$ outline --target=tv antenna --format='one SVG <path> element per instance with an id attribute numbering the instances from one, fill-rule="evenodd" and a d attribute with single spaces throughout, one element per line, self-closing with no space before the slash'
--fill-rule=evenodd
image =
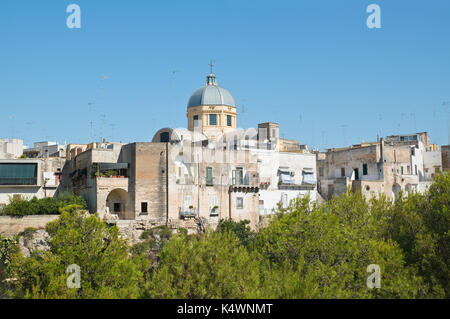
<path id="1" fill-rule="evenodd" d="M 417 130 L 416 125 L 416 116 L 414 112 L 413 112 L 411 113 L 410 114 L 411 118 L 413 121 L 414 132 L 412 133 L 416 133 Z"/>
<path id="2" fill-rule="evenodd" d="M 407 114 L 405 113 L 401 113 L 400 116 L 401 117 L 400 120 L 400 125 L 403 125 L 405 117 L 407 120 Z M 401 132 L 398 133 L 401 134 Z M 401 126 L 400 127 L 401 129 Z"/>
<path id="3" fill-rule="evenodd" d="M 176 117 L 177 113 L 176 100 L 176 89 L 175 85 L 176 79 L 176 73 L 178 73 L 181 71 L 177 70 L 173 70 L 172 73 L 172 78 L 171 76 L 172 82 L 172 90 L 173 96 L 174 114 L 174 125 L 173 127 L 175 130 L 176 126 Z"/>
<path id="4" fill-rule="evenodd" d="M 100 115 L 101 119 L 101 127 L 100 138 L 100 142 L 103 142 L 103 138 L 104 139 L 106 134 L 104 134 L 104 129 L 106 121 L 106 114 L 103 113 Z"/>
<path id="5" fill-rule="evenodd" d="M 446 107 L 446 116 L 447 122 L 448 138 L 448 145 L 450 145 L 450 122 L 449 111 L 450 101 L 444 101 L 442 105 Z"/>
<path id="6" fill-rule="evenodd" d="M 346 129 L 349 126 L 346 124 L 342 124 L 341 127 L 343 131 L 344 146 L 347 146 Z"/>
<path id="7" fill-rule="evenodd" d="M 241 102 L 242 116 L 242 123 L 244 130 L 246 126 L 244 125 L 246 124 L 245 121 L 245 112 L 246 114 L 245 102 L 248 100 L 244 99 L 241 99 L 240 102 Z"/>
<path id="8" fill-rule="evenodd" d="M 89 142 L 93 142 L 93 127 L 92 110 L 92 105 L 96 104 L 92 102 L 88 102 L 89 114 Z"/>
<path id="9" fill-rule="evenodd" d="M 382 138 L 382 114 L 380 113 L 378 114 L 379 124 L 379 137 Z"/>
<path id="10" fill-rule="evenodd" d="M 31 127 L 33 124 L 34 126 L 34 122 L 29 122 L 29 121 L 25 123 L 26 127 L 26 132 L 32 132 Z M 33 141 L 32 141 L 30 137 L 30 146 L 31 146 Z"/>
<path id="11" fill-rule="evenodd" d="M 110 124 L 111 130 L 111 142 L 114 142 L 114 138 L 115 124 Z"/>
<path id="12" fill-rule="evenodd" d="M 325 133 L 326 135 L 325 131 L 322 130 L 321 134 L 322 136 L 322 149 L 324 150 L 326 145 L 325 138 Z"/>
<path id="13" fill-rule="evenodd" d="M 101 84 L 100 88 L 101 92 L 101 108 L 104 113 L 105 109 L 105 105 L 104 96 L 105 98 L 104 90 L 105 92 L 104 82 L 105 80 L 110 78 L 109 76 L 102 74 L 101 77 Z M 105 119 L 106 115 L 103 113 L 99 116 L 101 117 L 100 134 L 100 141 L 103 141 L 104 135 L 104 131 Z"/>
<path id="14" fill-rule="evenodd" d="M 14 139 L 15 133 L 15 115 L 13 114 L 12 113 L 9 117 L 9 118 L 11 122 L 11 139 Z"/>

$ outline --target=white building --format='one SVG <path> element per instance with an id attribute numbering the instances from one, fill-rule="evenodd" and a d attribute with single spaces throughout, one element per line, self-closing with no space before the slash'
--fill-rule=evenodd
<path id="1" fill-rule="evenodd" d="M 23 153 L 23 140 L 17 139 L 0 139 L 0 159 L 12 159 L 21 157 Z"/>
<path id="2" fill-rule="evenodd" d="M 47 141 L 39 142 L 34 143 L 34 147 L 24 150 L 24 153 L 30 158 L 35 158 L 58 157 L 65 157 L 66 144 L 62 145 L 57 142 Z"/>
<path id="3" fill-rule="evenodd" d="M 260 179 L 259 202 L 260 214 L 265 215 L 273 213 L 277 208 L 279 203 L 281 202 L 282 207 L 287 207 L 291 200 L 309 195 L 311 201 L 317 201 L 316 155 L 312 154 L 296 152 L 278 152 L 274 150 L 252 149 L 252 155 L 256 156 L 258 164 L 258 171 Z"/>
<path id="4" fill-rule="evenodd" d="M 14 198 L 16 196 L 20 196 L 24 198 L 30 199 L 34 197 L 41 198 L 54 196 L 60 183 L 61 179 L 62 170 L 65 160 L 61 158 L 50 158 L 46 159 L 22 159 L 0 160 L 0 206 L 5 206 L 10 202 L 10 198 Z"/>

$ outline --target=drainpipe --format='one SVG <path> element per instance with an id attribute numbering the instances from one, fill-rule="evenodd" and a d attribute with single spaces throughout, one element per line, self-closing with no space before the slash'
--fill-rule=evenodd
<path id="1" fill-rule="evenodd" d="M 166 227 L 168 227 L 169 213 L 169 180 L 168 167 L 169 155 L 168 157 L 169 150 L 168 143 L 166 143 L 166 168 L 165 172 L 166 176 Z"/>
<path id="2" fill-rule="evenodd" d="M 380 158 L 381 166 L 380 164 L 381 172 L 382 176 L 381 176 L 384 180 L 384 139 L 382 138 L 380 138 Z"/>
<path id="3" fill-rule="evenodd" d="M 229 199 L 229 219 L 231 220 L 232 211 L 232 207 L 231 192 L 231 185 L 228 192 L 229 197 L 228 195 Z"/>

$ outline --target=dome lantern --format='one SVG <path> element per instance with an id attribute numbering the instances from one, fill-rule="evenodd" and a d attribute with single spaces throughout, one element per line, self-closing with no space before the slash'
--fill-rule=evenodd
<path id="1" fill-rule="evenodd" d="M 217 82 L 216 77 L 215 75 L 211 73 L 211 74 L 208 75 L 206 81 L 206 85 L 209 86 L 217 86 Z"/>

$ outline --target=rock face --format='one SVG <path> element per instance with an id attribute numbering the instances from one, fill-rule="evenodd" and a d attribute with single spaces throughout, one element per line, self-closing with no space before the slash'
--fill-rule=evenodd
<path id="1" fill-rule="evenodd" d="M 19 241 L 19 248 L 24 257 L 29 257 L 33 251 L 37 250 L 40 251 L 48 251 L 50 248 L 49 242 L 50 238 L 49 234 L 44 230 L 37 230 L 31 233 L 20 236 Z"/>
<path id="2" fill-rule="evenodd" d="M 157 227 L 166 225 L 165 219 L 132 220 L 115 220 L 111 219 L 106 221 L 107 224 L 117 226 L 121 235 L 127 239 L 131 245 L 133 245 L 141 242 L 140 238 L 141 234 L 145 231 L 151 230 Z M 191 219 L 179 220 L 168 220 L 167 227 L 173 231 L 183 228 L 187 230 L 188 234 L 202 233 L 208 228 L 216 229 L 217 223 L 212 223 L 206 219 L 201 217 L 201 218 L 196 217 Z"/>

